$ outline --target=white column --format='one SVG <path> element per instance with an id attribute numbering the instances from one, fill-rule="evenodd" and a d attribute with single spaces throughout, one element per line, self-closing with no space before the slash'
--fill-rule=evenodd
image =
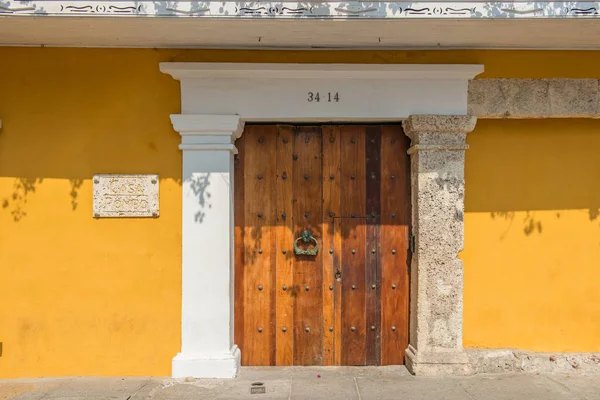
<path id="1" fill-rule="evenodd" d="M 462 344 L 463 315 L 463 262 L 457 257 L 464 245 L 464 168 L 466 144 L 466 134 L 474 128 L 476 120 L 473 116 L 416 115 L 408 118 L 403 124 L 405 132 L 411 139 L 411 163 L 412 228 L 415 236 L 415 251 L 412 258 L 411 283 L 410 343 L 406 353 L 406 365 L 411 372 L 419 375 L 470 374 L 469 361 Z"/>
<path id="2" fill-rule="evenodd" d="M 174 129 L 180 133 L 182 139 L 179 147 L 183 152 L 182 203 L 182 334 L 181 351 L 172 361 L 172 377 L 221 378 L 233 378 L 238 374 L 240 363 L 240 351 L 233 342 L 233 275 L 234 271 L 233 254 L 234 243 L 233 206 L 233 156 L 237 151 L 233 142 L 241 135 L 243 124 L 237 115 L 170 115 Z"/>

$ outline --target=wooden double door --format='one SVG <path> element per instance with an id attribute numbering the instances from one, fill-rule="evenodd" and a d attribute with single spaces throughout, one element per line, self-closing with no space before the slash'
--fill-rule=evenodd
<path id="1" fill-rule="evenodd" d="M 248 125 L 236 145 L 239 151 L 235 159 L 235 340 L 241 350 L 243 365 L 380 365 L 403 364 L 408 341 L 410 183 L 407 139 L 399 125 L 290 126 L 286 125 Z"/>

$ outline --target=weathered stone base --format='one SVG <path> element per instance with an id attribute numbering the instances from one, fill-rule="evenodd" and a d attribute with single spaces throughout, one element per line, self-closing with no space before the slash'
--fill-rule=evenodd
<path id="1" fill-rule="evenodd" d="M 588 353 L 544 353 L 507 349 L 496 349 L 492 350 L 482 349 L 468 349 L 464 351 L 468 356 L 473 373 L 512 373 L 523 372 L 527 373 L 584 374 L 600 374 L 600 354 Z"/>
<path id="2" fill-rule="evenodd" d="M 413 375 L 430 376 L 457 375 L 490 374 L 515 373 L 568 374 L 600 375 L 600 353 L 546 353 L 516 350 L 512 349 L 467 349 L 463 351 L 447 352 L 443 351 L 437 352 L 420 352 L 410 345 L 406 352 L 406 367 Z"/>
<path id="3" fill-rule="evenodd" d="M 447 351 L 425 352 L 418 351 L 410 344 L 406 352 L 406 367 L 413 375 L 429 376 L 452 375 L 471 375 L 470 359 L 464 351 Z"/>

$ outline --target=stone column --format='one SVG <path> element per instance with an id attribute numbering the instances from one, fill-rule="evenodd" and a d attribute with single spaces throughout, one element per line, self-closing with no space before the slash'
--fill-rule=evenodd
<path id="1" fill-rule="evenodd" d="M 231 378 L 238 374 L 240 363 L 240 351 L 233 342 L 233 248 L 233 156 L 237 151 L 233 143 L 241 135 L 243 124 L 237 115 L 172 115 L 171 120 L 175 130 L 181 134 L 182 141 L 179 147 L 183 152 L 182 203 L 182 326 L 181 351 L 172 361 L 172 377 Z"/>
<path id="2" fill-rule="evenodd" d="M 403 124 L 405 132 L 411 139 L 411 146 L 408 152 L 411 158 L 412 227 L 415 238 L 415 249 L 412 260 L 411 275 L 411 294 L 410 343 L 406 353 L 406 362 L 410 372 L 420 375 L 468 374 L 470 370 L 468 358 L 462 347 L 463 307 L 463 262 L 457 257 L 464 245 L 464 166 L 466 145 L 466 134 L 475 127 L 476 117 L 464 116 L 415 115 L 409 117 Z"/>

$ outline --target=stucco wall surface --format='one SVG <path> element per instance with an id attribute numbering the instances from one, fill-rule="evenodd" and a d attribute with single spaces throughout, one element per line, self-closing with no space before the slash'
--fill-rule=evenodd
<path id="1" fill-rule="evenodd" d="M 0 237 L 0 378 L 77 375 L 170 375 L 172 358 L 180 349 L 181 271 L 181 153 L 177 148 L 180 138 L 170 125 L 169 114 L 180 112 L 179 83 L 158 71 L 159 61 L 373 63 L 480 63 L 486 66 L 481 78 L 600 78 L 600 52 L 417 51 L 413 52 L 296 52 L 0 48 L 0 120 Z M 600 326 L 598 281 L 600 260 L 599 176 L 600 120 L 481 121 L 467 139 L 471 147 L 466 154 L 465 250 L 461 254 L 465 265 L 464 343 L 468 347 L 509 347 L 545 351 L 600 351 Z M 92 175 L 96 173 L 160 174 L 160 217 L 156 219 L 92 219 Z"/>
<path id="2" fill-rule="evenodd" d="M 466 152 L 465 175 L 465 248 L 461 255 L 464 261 L 464 346 L 490 348 L 505 347 L 547 352 L 600 352 L 600 292 L 597 285 L 600 280 L 600 159 L 600 120 L 554 120 L 480 120 L 474 131 L 466 138 L 471 148 Z"/>

